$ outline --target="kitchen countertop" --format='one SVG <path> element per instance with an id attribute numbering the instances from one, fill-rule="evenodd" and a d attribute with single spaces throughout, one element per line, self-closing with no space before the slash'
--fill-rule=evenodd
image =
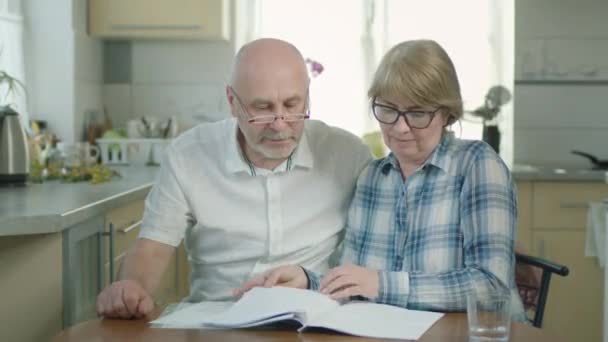
<path id="1" fill-rule="evenodd" d="M 122 167 L 112 166 L 111 168 L 118 171 L 122 177 L 114 178 L 110 182 L 94 185 L 87 182 L 73 183 L 62 183 L 58 181 L 51 181 L 40 184 L 29 184 L 24 187 L 10 187 L 0 188 L 0 236 L 52 233 L 58 232 L 85 220 L 136 200 L 143 199 L 151 189 L 159 169 L 158 167 Z M 607 172 L 572 168 L 560 168 L 545 166 L 516 165 L 511 169 L 516 180 L 574 182 L 608 182 Z"/>
<path id="2" fill-rule="evenodd" d="M 0 188 L 0 236 L 52 233 L 58 232 L 85 220 L 126 204 L 135 200 L 143 199 L 152 187 L 159 169 L 158 167 L 123 167 L 111 166 L 111 168 L 119 172 L 121 177 L 115 177 L 109 182 L 93 185 L 88 182 L 72 183 L 62 183 L 58 181 L 50 181 L 39 184 L 29 184 L 23 187 L 6 187 Z"/>
<path id="3" fill-rule="evenodd" d="M 595 170 L 579 168 L 547 166 L 537 166 L 516 164 L 510 169 L 513 175 L 516 180 L 530 181 L 567 182 L 595 182 L 608 183 L 608 172 L 604 170 Z"/>

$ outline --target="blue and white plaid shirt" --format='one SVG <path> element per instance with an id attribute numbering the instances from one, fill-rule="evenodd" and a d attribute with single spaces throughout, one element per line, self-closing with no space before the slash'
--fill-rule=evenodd
<path id="1" fill-rule="evenodd" d="M 354 198 L 350 206 L 341 264 L 350 263 L 379 270 L 379 297 L 374 301 L 415 309 L 441 311 L 466 311 L 466 294 L 471 291 L 483 294 L 497 288 L 510 288 L 513 299 L 512 315 L 522 318 L 523 310 L 514 282 L 514 239 L 516 235 L 517 204 L 515 187 L 508 168 L 494 151 L 484 142 L 457 139 L 447 133 L 422 167 L 404 181 L 397 160 L 393 154 L 372 162 L 359 177 Z M 307 271 L 311 289 L 318 289 L 320 275 Z"/>

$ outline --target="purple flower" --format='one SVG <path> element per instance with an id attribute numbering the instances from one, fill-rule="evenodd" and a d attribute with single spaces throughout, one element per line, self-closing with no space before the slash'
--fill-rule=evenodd
<path id="1" fill-rule="evenodd" d="M 316 77 L 321 74 L 324 70 L 324 68 L 322 64 L 312 59 L 306 57 L 305 61 L 309 69 L 309 71 L 312 77 Z"/>

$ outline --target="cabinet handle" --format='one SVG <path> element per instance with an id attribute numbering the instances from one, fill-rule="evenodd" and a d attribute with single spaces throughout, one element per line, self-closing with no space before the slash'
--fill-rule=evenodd
<path id="1" fill-rule="evenodd" d="M 537 242 L 538 251 L 538 255 L 540 258 L 544 258 L 545 256 L 545 246 L 544 239 L 539 239 L 538 244 Z"/>
<path id="2" fill-rule="evenodd" d="M 125 30 L 185 30 L 198 30 L 202 29 L 202 26 L 193 24 L 189 25 L 183 24 L 156 25 L 141 24 L 115 24 L 111 25 L 111 29 L 120 31 Z"/>
<path id="3" fill-rule="evenodd" d="M 129 233 L 129 232 L 142 224 L 142 220 L 140 220 L 121 230 L 118 231 L 123 234 Z"/>
<path id="4" fill-rule="evenodd" d="M 109 267 L 109 271 L 110 283 L 114 283 L 114 227 L 113 223 L 109 223 L 109 232 L 105 232 L 101 235 L 109 237 L 109 258 L 110 262 Z"/>
<path id="5" fill-rule="evenodd" d="M 585 209 L 589 207 L 588 203 L 584 202 L 572 202 L 562 201 L 564 202 L 560 202 L 560 208 L 567 209 Z"/>

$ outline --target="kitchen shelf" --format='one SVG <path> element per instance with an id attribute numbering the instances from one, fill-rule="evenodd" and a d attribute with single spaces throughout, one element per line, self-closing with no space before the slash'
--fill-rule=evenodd
<path id="1" fill-rule="evenodd" d="M 608 80 L 514 80 L 515 85 L 553 85 L 557 86 L 570 85 L 593 85 L 608 86 Z"/>

